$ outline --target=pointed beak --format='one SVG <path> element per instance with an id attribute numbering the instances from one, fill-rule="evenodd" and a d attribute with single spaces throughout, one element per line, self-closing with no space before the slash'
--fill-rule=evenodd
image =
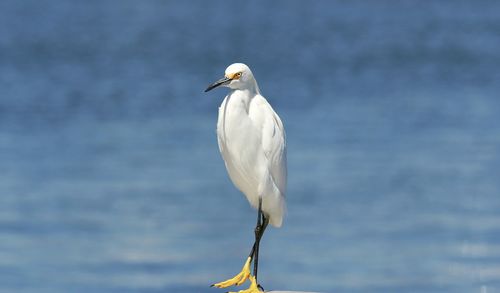
<path id="1" fill-rule="evenodd" d="M 232 79 L 225 77 L 221 79 L 220 79 L 207 87 L 208 88 L 204 91 L 207 92 L 219 86 L 227 84 L 230 82 L 231 82 Z"/>

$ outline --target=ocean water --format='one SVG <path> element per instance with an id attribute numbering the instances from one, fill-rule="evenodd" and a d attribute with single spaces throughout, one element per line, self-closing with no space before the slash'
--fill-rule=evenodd
<path id="1" fill-rule="evenodd" d="M 269 228 L 262 240 L 259 279 L 266 289 L 349 292 L 500 292 L 500 37 L 500 3 L 496 1 L 195 1 L 6 1 L 0 2 L 0 292 L 225 292 L 208 286 L 239 271 L 251 247 L 256 214 L 229 181 L 217 148 L 215 129 L 217 110 L 226 90 L 220 89 L 204 94 L 207 85 L 222 76 L 226 66 L 236 61 L 250 64 L 264 94 L 282 118 L 287 131 L 289 176 L 288 212 L 282 229 Z"/>

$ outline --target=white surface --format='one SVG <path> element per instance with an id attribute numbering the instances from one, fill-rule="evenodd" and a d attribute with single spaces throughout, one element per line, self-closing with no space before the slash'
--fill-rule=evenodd
<path id="1" fill-rule="evenodd" d="M 314 292 L 298 291 L 266 291 L 266 293 L 320 293 L 318 292 Z"/>

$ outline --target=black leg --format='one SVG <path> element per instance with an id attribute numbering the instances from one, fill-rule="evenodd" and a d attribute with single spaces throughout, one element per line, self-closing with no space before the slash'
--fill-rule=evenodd
<path id="1" fill-rule="evenodd" d="M 259 243 L 261 233 L 262 223 L 262 198 L 259 198 L 259 202 L 257 219 L 257 223 L 255 229 L 255 239 L 253 252 L 254 254 L 254 259 L 253 257 L 254 263 L 254 277 L 256 277 L 255 275 L 256 271 L 256 267 L 258 266 Z"/>
<path id="2" fill-rule="evenodd" d="M 256 245 L 255 241 L 252 247 L 251 251 L 249 255 L 250 258 L 253 259 L 256 246 Z"/>
<path id="3" fill-rule="evenodd" d="M 257 249 L 258 249 L 260 242 L 260 241 L 269 222 L 268 218 L 266 218 L 263 214 L 263 223 L 261 227 L 262 227 L 258 242 Z M 258 262 L 257 260 L 254 264 L 254 274 L 256 281 L 257 281 L 257 274 L 258 266 Z M 257 282 L 257 283 L 258 286 L 260 290 L 264 292 L 264 288 Z"/>
<path id="4" fill-rule="evenodd" d="M 269 222 L 269 221 L 264 215 L 262 211 L 262 200 L 260 197 L 259 202 L 259 206 L 257 224 L 255 230 L 255 242 L 252 251 L 254 255 L 254 276 L 257 281 L 258 268 L 258 264 L 259 250 L 260 241 Z"/>

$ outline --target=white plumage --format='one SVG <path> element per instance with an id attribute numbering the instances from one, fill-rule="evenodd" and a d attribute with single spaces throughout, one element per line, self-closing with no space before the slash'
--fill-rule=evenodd
<path id="1" fill-rule="evenodd" d="M 262 199 L 262 211 L 269 220 L 270 224 L 276 227 L 281 227 L 286 207 L 285 199 L 287 176 L 285 131 L 281 120 L 267 101 L 260 93 L 258 85 L 249 67 L 241 63 L 236 63 L 229 66 L 225 71 L 226 78 L 220 83 L 231 89 L 219 108 L 217 128 L 217 133 L 219 148 L 223 158 L 230 177 L 235 186 L 244 193 L 250 203 L 254 208 L 258 208 L 260 196 Z"/>
<path id="2" fill-rule="evenodd" d="M 255 230 L 255 241 L 251 251 L 240 273 L 225 281 L 211 285 L 220 288 L 243 284 L 246 280 L 250 280 L 251 284 L 247 290 L 238 291 L 242 293 L 260 293 L 264 291 L 257 281 L 259 248 L 260 242 L 268 223 L 276 227 L 281 227 L 285 210 L 285 197 L 287 176 L 285 131 L 282 122 L 271 106 L 261 94 L 256 81 L 250 69 L 245 64 L 236 63 L 229 66 L 225 72 L 225 77 L 210 85 L 205 91 L 209 91 L 219 86 L 225 86 L 231 89 L 219 108 L 217 128 L 218 145 L 230 177 L 237 188 L 243 192 L 252 206 L 258 209 L 258 218 Z M 250 271 L 252 261 L 254 266 L 253 277 Z"/>

